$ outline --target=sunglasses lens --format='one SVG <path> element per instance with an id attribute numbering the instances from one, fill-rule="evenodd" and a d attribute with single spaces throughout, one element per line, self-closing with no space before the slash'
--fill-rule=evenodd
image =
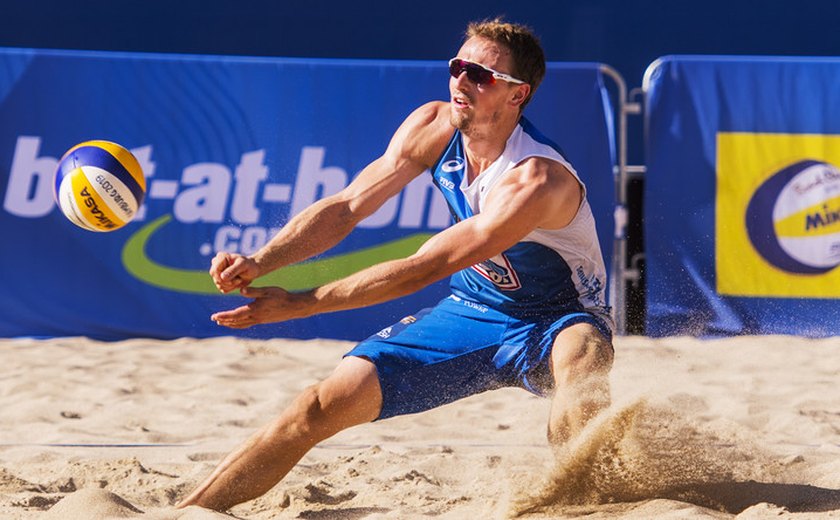
<path id="1" fill-rule="evenodd" d="M 478 84 L 493 84 L 495 81 L 492 72 L 474 63 L 455 59 L 450 64 L 450 74 L 456 78 L 460 76 L 460 74 L 466 71 L 468 79 L 472 82 Z"/>
<path id="2" fill-rule="evenodd" d="M 469 79 L 475 83 L 480 84 L 492 84 L 496 81 L 491 72 L 473 63 L 469 63 L 467 66 L 467 74 Z"/>
<path id="3" fill-rule="evenodd" d="M 464 70 L 463 63 L 461 60 L 454 59 L 450 61 L 449 68 L 450 75 L 455 78 L 459 77 Z"/>

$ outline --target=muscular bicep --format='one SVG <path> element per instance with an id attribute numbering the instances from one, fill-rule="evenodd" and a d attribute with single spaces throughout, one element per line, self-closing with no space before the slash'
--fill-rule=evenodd
<path id="1" fill-rule="evenodd" d="M 421 107 L 412 113 L 396 131 L 383 155 L 367 166 L 339 196 L 347 201 L 352 214 L 360 220 L 374 212 L 416 177 L 431 166 L 441 153 L 453 130 L 447 119 L 440 103 L 431 103 Z"/>
<path id="2" fill-rule="evenodd" d="M 365 169 L 364 168 L 344 191 L 338 195 L 347 200 L 349 209 L 356 220 L 360 220 L 372 214 L 389 199 L 397 194 L 412 180 L 426 169 L 423 165 L 405 161 L 397 162 L 385 155 L 370 163 Z"/>
<path id="3" fill-rule="evenodd" d="M 574 218 L 581 201 L 580 183 L 565 168 L 558 170 L 552 165 L 543 165 L 547 168 L 525 168 L 513 172 L 492 189 L 479 213 L 452 226 L 429 240 L 417 253 L 450 274 L 499 254 L 516 244 L 537 228 L 557 228 L 565 226 Z"/>

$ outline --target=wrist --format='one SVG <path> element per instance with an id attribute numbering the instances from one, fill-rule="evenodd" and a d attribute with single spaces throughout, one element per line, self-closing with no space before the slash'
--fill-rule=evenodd
<path id="1" fill-rule="evenodd" d="M 245 257 L 252 262 L 256 269 L 256 274 L 255 278 L 259 278 L 271 271 L 265 267 L 265 258 L 258 252 L 252 255 Z"/>
<path id="2" fill-rule="evenodd" d="M 324 311 L 322 310 L 318 310 L 318 299 L 316 295 L 316 288 L 303 291 L 290 293 L 290 296 L 293 300 L 293 306 L 298 310 L 299 318 L 306 318 Z"/>

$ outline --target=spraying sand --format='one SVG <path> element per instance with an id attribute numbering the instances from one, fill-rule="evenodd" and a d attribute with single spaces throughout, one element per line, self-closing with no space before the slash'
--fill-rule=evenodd
<path id="1" fill-rule="evenodd" d="M 549 403 L 515 388 L 490 392 L 423 414 L 396 418 L 351 429 L 317 446 L 280 484 L 263 497 L 232 509 L 233 517 L 251 520 L 295 518 L 355 520 L 360 519 L 584 518 L 589 519 L 840 518 L 840 339 L 812 340 L 789 337 L 748 337 L 711 341 L 678 338 L 657 340 L 618 337 L 612 382 L 615 405 L 593 421 L 573 443 L 553 451 L 544 437 Z M 0 410 L 0 518 L 187 520 L 232 518 L 228 515 L 193 507 L 179 512 L 171 507 L 201 480 L 223 456 L 285 405 L 298 391 L 327 375 L 351 344 L 334 341 L 252 341 L 223 338 L 204 340 L 101 342 L 74 338 L 44 341 L 0 340 Z"/>

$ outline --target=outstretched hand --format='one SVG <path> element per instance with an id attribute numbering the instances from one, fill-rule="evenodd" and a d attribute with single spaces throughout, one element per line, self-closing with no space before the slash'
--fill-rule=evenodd
<path id="1" fill-rule="evenodd" d="M 219 325 L 231 328 L 240 329 L 246 328 L 259 324 L 278 322 L 306 316 L 309 314 L 305 311 L 307 300 L 307 293 L 291 293 L 279 287 L 266 287 L 262 288 L 246 287 L 240 290 L 242 295 L 249 298 L 253 298 L 253 301 L 234 309 L 219 312 L 212 315 L 211 319 Z"/>
<path id="2" fill-rule="evenodd" d="M 234 290 L 248 287 L 253 280 L 259 276 L 259 269 L 255 261 L 249 257 L 234 253 L 222 252 L 218 252 L 212 261 L 209 272 L 217 288 L 223 293 L 228 293 Z"/>

